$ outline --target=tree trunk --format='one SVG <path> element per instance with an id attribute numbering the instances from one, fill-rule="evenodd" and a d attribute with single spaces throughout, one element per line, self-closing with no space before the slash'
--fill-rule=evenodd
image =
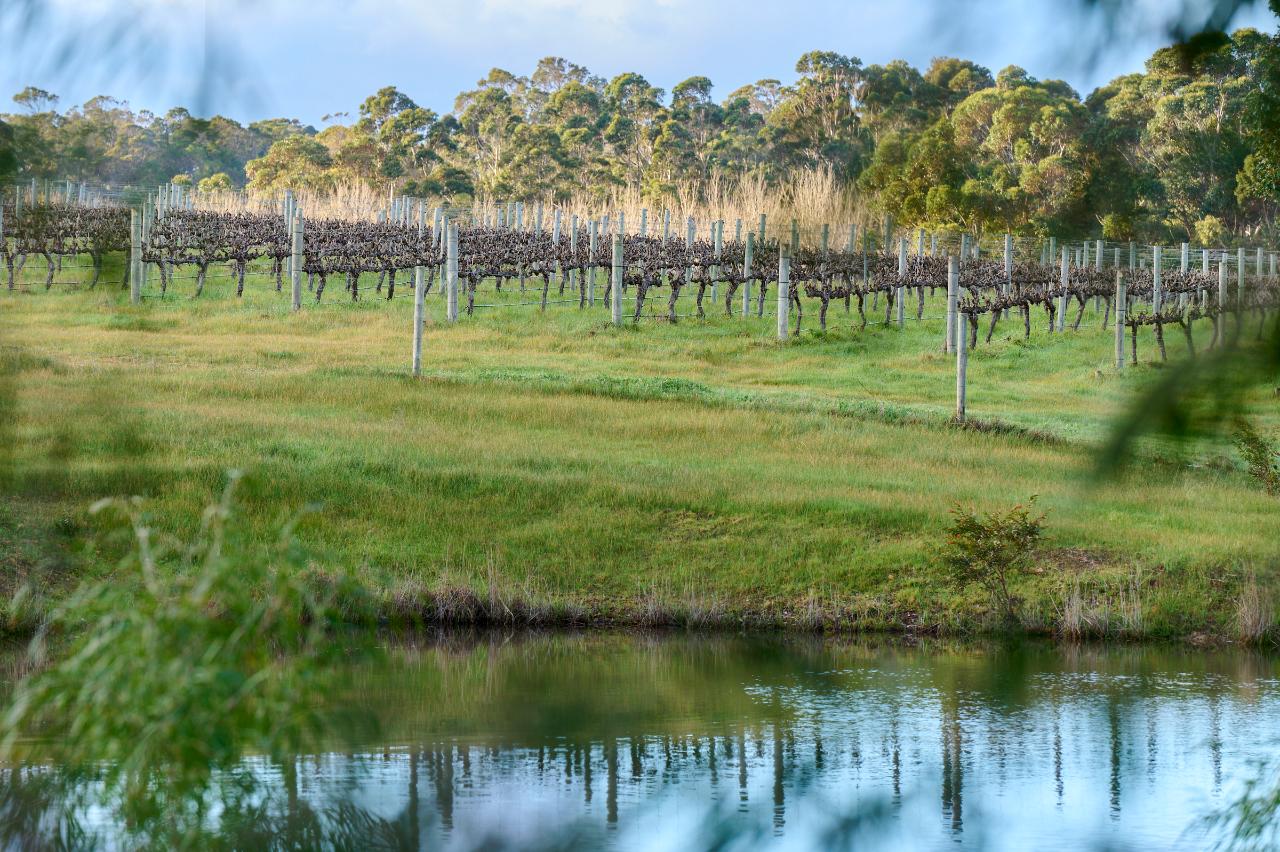
<path id="1" fill-rule="evenodd" d="M 639 319 L 641 318 L 644 302 L 650 285 L 647 280 L 642 279 L 637 287 L 635 309 L 633 319 L 633 323 L 638 324 Z"/>
<path id="2" fill-rule="evenodd" d="M 1079 309 L 1072 326 L 1072 331 L 1078 331 L 1080 325 L 1086 308 L 1087 303 L 1085 297 L 1081 296 L 1078 296 L 1079 304 Z"/>
<path id="3" fill-rule="evenodd" d="M 1193 338 L 1191 321 L 1186 319 L 1179 323 L 1183 331 L 1188 350 L 1189 356 L 1194 359 L 1197 354 Z"/>

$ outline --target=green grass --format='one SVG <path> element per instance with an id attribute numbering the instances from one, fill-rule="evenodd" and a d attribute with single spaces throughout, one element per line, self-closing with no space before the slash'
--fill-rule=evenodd
<path id="1" fill-rule="evenodd" d="M 291 315 L 287 297 L 255 278 L 237 301 L 226 278 L 214 277 L 197 302 L 187 280 L 133 308 L 118 285 L 0 293 L 0 340 L 10 364 L 16 412 L 7 441 L 14 462 L 9 527 L 57 523 L 67 538 L 92 541 L 85 507 L 99 496 L 125 493 L 145 496 L 160 530 L 188 531 L 230 467 L 249 471 L 240 520 L 247 536 L 264 537 L 306 503 L 324 505 L 301 529 L 325 562 L 355 569 L 380 599 L 403 608 L 444 588 L 495 588 L 555 602 L 584 618 L 632 620 L 656 611 L 767 623 L 975 629 L 990 622 L 980 594 L 946 588 L 937 579 L 936 552 L 955 504 L 1002 509 L 1036 494 L 1049 515 L 1039 573 L 1022 587 L 1029 625 L 1049 629 L 1074 588 L 1099 612 L 1109 612 L 1138 578 L 1144 635 L 1230 634 L 1243 577 L 1268 574 L 1280 547 L 1280 505 L 1249 481 L 1226 442 L 1183 448 L 1147 441 L 1133 470 L 1119 481 L 1094 482 L 1094 457 L 1113 420 L 1160 371 L 1148 362 L 1118 374 L 1111 366 L 1113 339 L 1091 312 L 1079 333 L 1048 335 L 1040 315 L 1024 344 L 1019 319 L 1004 324 L 970 361 L 969 410 L 987 429 L 953 427 L 954 364 L 941 354 L 941 298 L 930 299 L 925 322 L 855 331 L 840 305 L 823 336 L 811 308 L 802 334 L 785 345 L 773 340 L 774 318 L 728 318 L 709 305 L 709 319 L 611 328 L 601 286 L 595 308 L 488 308 L 449 327 L 438 294 L 430 294 L 422 380 L 408 377 L 412 296 L 402 281 L 391 304 L 369 292 L 355 305 L 332 280 L 323 302 Z M 113 548 L 102 542 L 77 557 L 77 571 L 110 564 Z M 1254 403 L 1264 431 L 1278 427 L 1276 405 L 1259 394 Z M 1170 335 L 1170 353 L 1181 358 L 1182 342 Z M 1148 334 L 1139 355 L 1157 357 Z"/>

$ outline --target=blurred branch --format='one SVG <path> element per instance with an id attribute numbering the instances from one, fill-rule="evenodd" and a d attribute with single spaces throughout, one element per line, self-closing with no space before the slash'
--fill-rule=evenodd
<path id="1" fill-rule="evenodd" d="M 1167 369 L 1159 382 L 1143 394 L 1117 424 L 1110 441 L 1099 458 L 1099 473 L 1120 470 L 1129 456 L 1133 443 L 1144 433 L 1158 433 L 1180 440 L 1193 439 L 1213 434 L 1243 412 L 1247 393 L 1280 377 L 1280 323 L 1273 322 L 1264 339 L 1256 344 L 1225 346 Z"/>
<path id="2" fill-rule="evenodd" d="M 232 95 L 250 104 L 256 98 L 240 84 L 246 59 L 236 45 L 219 35 L 214 19 L 214 7 L 232 16 L 245 0 L 191 0 L 187 2 L 150 2 L 146 0 L 114 0 L 109 4 L 94 4 L 89 10 L 68 0 L 5 0 L 0 5 L 0 43 L 17 47 L 8 52 L 8 60 L 24 67 L 35 82 L 55 81 L 64 86 L 89 76 L 96 88 L 104 90 L 130 80 L 165 78 L 189 79 L 190 91 L 178 93 L 196 115 L 208 112 L 216 95 Z"/>
<path id="3" fill-rule="evenodd" d="M 1063 48 L 1063 61 L 1084 71 L 1093 68 L 1112 50 L 1128 50 L 1135 38 L 1162 29 L 1164 37 L 1183 50 L 1188 64 L 1198 53 L 1216 46 L 1205 42 L 1204 35 L 1225 31 L 1239 13 L 1262 6 L 1265 0 L 1172 0 L 1168 2 L 1136 2 L 1132 0 L 1063 0 L 1054 7 L 1066 18 L 1075 18 L 1067 23 L 1080 34 Z M 935 27 L 940 32 L 947 32 L 961 41 L 985 38 L 986 34 L 979 30 L 978 17 L 965 12 L 991 5 L 989 0 L 960 0 L 962 12 L 958 15 L 954 4 L 939 4 L 935 12 Z M 1280 6 L 1280 0 L 1268 0 L 1273 10 Z"/>

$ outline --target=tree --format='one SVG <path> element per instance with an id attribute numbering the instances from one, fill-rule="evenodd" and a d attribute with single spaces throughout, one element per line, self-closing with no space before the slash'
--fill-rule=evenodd
<path id="1" fill-rule="evenodd" d="M 663 90 L 653 86 L 640 74 L 626 73 L 612 79 L 605 88 L 603 110 L 608 119 L 602 132 L 607 154 L 611 155 L 614 177 L 624 185 L 638 189 L 644 185 L 646 175 L 654 157 L 654 146 L 668 112 L 662 106 Z"/>
<path id="2" fill-rule="evenodd" d="M 18 165 L 18 157 L 14 141 L 14 133 L 12 128 L 0 119 L 0 180 L 10 180 L 17 171 Z"/>
<path id="3" fill-rule="evenodd" d="M 949 57 L 940 57 L 934 59 L 922 78 L 939 93 L 942 106 L 946 109 L 953 108 L 975 92 L 991 87 L 996 83 L 988 69 L 971 61 Z"/>
<path id="4" fill-rule="evenodd" d="M 246 164 L 246 173 L 249 179 L 248 189 L 267 192 L 288 188 L 324 191 L 331 190 L 335 184 L 334 176 L 330 171 L 333 161 L 328 149 L 313 137 L 302 135 L 294 135 L 275 142 L 263 157 L 252 160 Z"/>
<path id="5" fill-rule="evenodd" d="M 201 194 L 208 194 L 231 191 L 234 188 L 230 177 L 225 173 L 220 172 L 209 176 L 199 181 L 198 190 Z"/>
<path id="6" fill-rule="evenodd" d="M 847 57 L 830 51 L 815 51 L 803 55 L 797 63 L 796 70 L 800 77 L 795 85 L 787 88 L 783 100 L 769 115 L 765 138 L 778 148 L 784 162 L 791 166 L 829 166 L 841 177 L 854 178 L 860 170 L 863 157 L 863 145 L 860 137 L 856 95 L 863 78 L 861 61 L 855 57 Z"/>
<path id="7" fill-rule="evenodd" d="M 13 96 L 12 100 L 32 114 L 51 112 L 59 99 L 57 95 L 33 86 L 28 86 Z"/>
<path id="8" fill-rule="evenodd" d="M 494 194 L 501 185 L 501 173 L 509 153 L 510 141 L 516 127 L 524 121 L 512 95 L 524 85 L 508 72 L 494 68 L 487 77 L 479 82 L 477 89 L 460 94 L 455 103 L 458 127 L 456 137 L 462 153 L 471 161 L 474 185 L 482 192 Z"/>
<path id="9" fill-rule="evenodd" d="M 877 145 L 889 134 L 921 130 L 937 119 L 944 101 L 944 92 L 937 85 L 926 80 L 920 72 L 905 61 L 896 60 L 884 65 L 872 65 L 865 69 L 858 93 L 862 111 L 862 120 Z"/>

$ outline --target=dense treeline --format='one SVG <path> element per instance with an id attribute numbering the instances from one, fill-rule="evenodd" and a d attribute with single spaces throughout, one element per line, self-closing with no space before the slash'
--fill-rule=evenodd
<path id="1" fill-rule="evenodd" d="M 1247 29 L 1158 50 L 1142 72 L 1123 76 L 1083 98 L 1062 80 L 1039 80 L 1017 66 L 994 73 L 968 60 L 938 57 L 923 72 L 901 60 L 874 66 L 833 52 L 812 52 L 799 58 L 795 83 L 764 80 L 739 88 L 717 103 L 708 77 L 690 77 L 667 93 L 633 72 L 606 80 L 561 58 L 546 58 L 526 78 L 496 68 L 472 90 L 459 94 L 452 114 L 438 115 L 391 86 L 367 98 L 350 124 L 340 115 L 321 131 L 286 118 L 241 125 L 226 118 L 199 119 L 180 108 L 158 117 L 102 96 L 62 113 L 51 94 L 30 88 L 15 97 L 21 112 L 0 117 L 0 167 L 27 176 L 154 184 L 182 174 L 208 188 L 244 185 L 267 193 L 285 187 L 323 190 L 353 181 L 416 196 L 567 197 L 577 193 L 639 192 L 652 203 L 699 196 L 710 188 L 748 178 L 783 187 L 799 169 L 829 169 L 841 183 L 905 226 L 1081 236 L 1209 243 L 1235 239 L 1271 240 L 1280 193 L 1269 131 L 1280 58 L 1277 38 Z"/>

